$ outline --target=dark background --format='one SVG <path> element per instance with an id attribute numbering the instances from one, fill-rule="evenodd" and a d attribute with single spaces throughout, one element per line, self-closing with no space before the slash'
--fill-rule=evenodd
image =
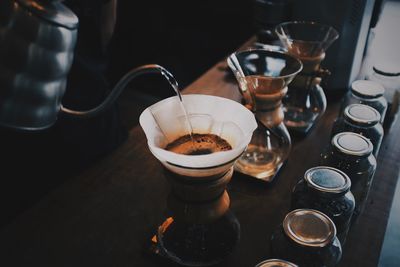
<path id="1" fill-rule="evenodd" d="M 113 0 L 65 0 L 64 3 L 76 13 L 80 21 L 73 65 L 68 78 L 67 89 L 62 101 L 64 106 L 74 109 L 85 110 L 95 107 L 103 101 L 120 78 L 131 69 L 144 64 L 159 64 L 168 69 L 175 77 L 183 89 L 216 63 L 224 59 L 257 32 L 253 10 L 256 0 L 206 0 L 200 1 L 118 0 L 115 29 L 109 43 L 103 48 L 100 31 L 103 20 L 102 7 Z M 60 115 L 55 125 L 46 131 L 35 133 L 20 133 L 0 128 L 0 146 L 2 150 L 3 185 L 0 189 L 0 207 L 3 212 L 0 216 L 0 224 L 5 223 L 21 211 L 34 204 L 46 193 L 70 177 L 88 168 L 94 163 L 110 154 L 126 140 L 130 129 L 138 124 L 139 115 L 149 105 L 174 94 L 172 89 L 161 75 L 152 74 L 140 77 L 132 81 L 111 109 L 95 118 L 79 120 L 64 117 Z"/>
<path id="2" fill-rule="evenodd" d="M 80 22 L 73 64 L 69 74 L 66 92 L 62 101 L 64 106 L 74 109 L 87 110 L 101 103 L 109 93 L 117 81 L 129 70 L 144 64 L 159 64 L 168 69 L 177 79 L 182 89 L 193 81 L 213 65 L 224 58 L 254 34 L 252 18 L 252 0 L 229 1 L 225 0 L 187 1 L 142 1 L 118 0 L 114 33 L 107 47 L 102 47 L 100 30 L 103 18 L 101 7 L 111 0 L 67 0 L 63 3 L 71 8 L 79 18 Z M 0 225 L 6 224 L 21 212 L 35 204 L 48 192 L 76 174 L 86 170 L 93 164 L 110 154 L 126 140 L 130 129 L 136 125 L 141 111 L 151 104 L 173 94 L 173 90 L 160 75 L 152 74 L 143 76 L 131 82 L 112 108 L 94 118 L 82 120 L 71 119 L 60 115 L 55 125 L 45 131 L 35 132 L 21 132 L 0 128 L 0 141 L 2 166 L 0 196 Z"/>
<path id="3" fill-rule="evenodd" d="M 254 33 L 252 18 L 252 0 L 243 0 L 229 1 L 225 0 L 183 1 L 139 1 L 120 0 L 118 7 L 118 17 L 114 36 L 110 48 L 111 63 L 110 68 L 110 77 L 114 81 L 131 68 L 142 64 L 157 63 L 167 68 L 175 76 L 182 88 L 186 86 L 208 69 L 235 49 Z M 147 93 L 163 97 L 170 95 L 172 91 L 168 92 L 159 88 L 148 89 Z M 136 86 L 134 90 L 141 90 L 140 86 Z M 151 79 L 146 79 L 151 83 Z"/>
<path id="4" fill-rule="evenodd" d="M 182 90 L 212 66 L 232 52 L 255 33 L 255 27 L 253 21 L 253 0 L 242 0 L 230 1 L 226 0 L 184 1 L 142 1 L 139 6 L 138 1 L 119 0 L 118 5 L 118 15 L 114 35 L 110 45 L 110 63 L 107 75 L 113 85 L 118 79 L 131 68 L 145 64 L 159 64 L 166 68 L 174 75 Z M 156 101 L 174 94 L 172 89 L 160 75 L 146 75 L 131 82 L 130 89 L 125 91 L 119 102 L 119 107 L 123 121 L 128 127 L 132 127 L 138 123 L 138 116 L 143 109 Z"/>

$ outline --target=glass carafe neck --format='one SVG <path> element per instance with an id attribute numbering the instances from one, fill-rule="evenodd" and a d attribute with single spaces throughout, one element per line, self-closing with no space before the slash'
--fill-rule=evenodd
<path id="1" fill-rule="evenodd" d="M 323 71 L 320 66 L 325 57 L 325 53 L 321 54 L 316 56 L 311 57 L 307 57 L 303 56 L 304 57 L 297 56 L 297 58 L 301 60 L 303 64 L 303 68 L 301 72 L 295 77 L 291 84 L 292 87 L 303 88 L 309 88 L 313 86 L 321 84 L 321 77 Z"/>
<path id="2" fill-rule="evenodd" d="M 258 121 L 262 123 L 265 127 L 270 128 L 276 127 L 282 123 L 284 119 L 284 113 L 281 105 L 280 103 L 278 107 L 277 105 L 274 109 L 257 111 L 256 110 L 255 115 Z"/>

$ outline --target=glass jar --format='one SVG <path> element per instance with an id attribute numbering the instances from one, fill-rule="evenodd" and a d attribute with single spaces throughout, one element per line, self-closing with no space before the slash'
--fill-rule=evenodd
<path id="1" fill-rule="evenodd" d="M 385 89 L 385 97 L 389 103 L 393 103 L 392 102 L 393 95 L 396 90 L 400 90 L 400 67 L 398 63 L 393 64 L 385 60 L 379 60 L 374 63 L 372 70 L 373 71 L 366 75 L 366 79 L 380 83 Z"/>
<path id="2" fill-rule="evenodd" d="M 355 199 L 355 209 L 352 218 L 352 222 L 363 212 L 373 178 L 376 168 L 376 160 L 372 153 L 373 146 L 369 139 L 359 134 L 350 132 L 342 132 L 337 134 L 333 137 L 330 145 L 325 149 L 321 155 L 321 159 L 320 164 L 326 166 L 330 166 L 338 169 L 347 174 L 351 181 L 351 191 Z"/>
<path id="3" fill-rule="evenodd" d="M 387 101 L 384 96 L 385 90 L 383 86 L 377 82 L 365 80 L 357 80 L 352 83 L 349 91 L 344 98 L 342 102 L 341 113 L 342 114 L 344 110 L 348 105 L 353 104 L 362 104 L 367 105 L 374 108 L 379 112 L 381 117 L 380 122 L 383 123 L 387 109 Z"/>
<path id="4" fill-rule="evenodd" d="M 304 176 L 295 186 L 292 193 L 291 202 L 291 209 L 308 208 L 318 210 L 327 215 L 335 224 L 337 231 L 337 236 L 343 246 L 350 224 L 355 205 L 354 195 L 350 192 L 351 182 L 348 176 L 343 172 L 335 168 L 323 166 L 319 166 L 307 170 Z"/>
<path id="5" fill-rule="evenodd" d="M 379 121 L 380 121 L 380 116 L 379 112 L 375 109 L 369 106 L 361 104 L 351 104 L 344 109 L 343 117 L 338 117 L 333 124 L 331 135 L 331 137 L 340 132 L 352 132 L 360 134 L 366 137 L 370 140 L 373 145 L 373 153 L 375 157 L 377 156 L 379 151 L 382 140 L 384 135 L 383 128 Z"/>
<path id="6" fill-rule="evenodd" d="M 367 75 L 366 79 L 380 83 L 385 89 L 385 93 L 384 96 L 388 102 L 388 108 L 386 114 L 386 118 L 384 122 L 384 128 L 389 131 L 393 123 L 397 118 L 397 112 L 399 108 L 400 92 L 400 66 L 396 63 L 392 63 L 388 60 L 378 59 L 373 65 L 372 72 Z"/>
<path id="7" fill-rule="evenodd" d="M 278 259 L 271 259 L 263 261 L 259 263 L 254 267 L 297 267 L 299 266 L 295 264 L 284 260 Z"/>
<path id="8" fill-rule="evenodd" d="M 336 236 L 336 228 L 332 220 L 326 215 L 320 211 L 309 209 L 298 209 L 288 213 L 283 222 L 274 232 L 271 239 L 271 251 L 273 257 L 283 258 L 301 266 L 334 266 L 341 260 L 342 251 L 340 242 Z"/>

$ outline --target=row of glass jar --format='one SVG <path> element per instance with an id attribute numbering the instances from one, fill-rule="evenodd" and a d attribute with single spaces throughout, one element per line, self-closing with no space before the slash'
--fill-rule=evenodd
<path id="1" fill-rule="evenodd" d="M 276 259 L 260 263 L 259 267 L 273 266 L 279 262 L 280 266 L 297 266 L 292 263 L 302 266 L 334 266 L 340 261 L 342 253 L 342 246 L 345 242 L 350 227 L 364 208 L 376 166 L 376 162 L 372 152 L 372 144 L 368 139 L 358 134 L 349 132 L 344 132 L 335 135 L 328 149 L 322 153 L 321 162 L 322 166 L 317 166 L 306 171 L 303 178 L 297 183 L 293 189 L 291 197 L 291 211 L 287 214 L 282 223 L 274 232 L 271 239 L 271 256 Z M 354 144 L 357 139 L 365 141 L 369 148 L 368 157 L 361 159 L 351 155 L 343 154 L 337 150 L 337 143 L 345 146 Z M 284 259 L 290 262 L 283 261 L 278 259 Z"/>
<path id="2" fill-rule="evenodd" d="M 271 238 L 271 254 L 273 258 L 280 259 L 284 259 L 290 262 L 283 262 L 280 266 L 297 266 L 289 264 L 297 264 L 301 266 L 335 266 L 340 261 L 342 254 L 342 245 L 345 241 L 355 207 L 355 199 L 350 190 L 352 184 L 350 178 L 344 172 L 332 167 L 324 166 L 317 166 L 306 171 L 304 176 L 295 186 L 292 192 L 291 201 L 291 211 L 285 217 L 282 223 L 275 230 Z M 268 261 L 259 266 L 274 266 Z"/>
<path id="3" fill-rule="evenodd" d="M 375 157 L 378 153 L 383 136 L 382 122 L 387 108 L 387 101 L 383 98 L 384 88 L 378 84 L 370 81 L 354 81 L 348 94 L 344 98 L 339 114 L 333 125 L 331 135 L 331 142 L 321 154 L 320 166 L 307 170 L 303 178 L 297 183 L 292 192 L 291 207 L 292 211 L 287 214 L 284 220 L 274 233 L 271 240 L 272 257 L 280 258 L 262 262 L 256 267 L 279 266 L 328 266 L 335 266 L 340 260 L 342 252 L 341 247 L 344 243 L 349 229 L 351 225 L 363 211 L 376 168 L 376 161 Z"/>
<path id="4" fill-rule="evenodd" d="M 385 90 L 383 86 L 373 81 L 365 80 L 357 80 L 353 82 L 349 91 L 343 100 L 338 118 L 334 123 L 332 130 L 332 135 L 333 135 L 339 132 L 348 131 L 358 133 L 368 138 L 373 143 L 373 153 L 375 157 L 378 155 L 381 143 L 384 135 L 383 124 L 388 106 L 387 101 L 384 97 Z"/>

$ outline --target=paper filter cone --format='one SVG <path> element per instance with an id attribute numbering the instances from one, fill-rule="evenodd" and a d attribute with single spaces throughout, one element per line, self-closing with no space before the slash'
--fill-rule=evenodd
<path id="1" fill-rule="evenodd" d="M 163 100 L 149 107 L 142 112 L 139 120 L 147 138 L 149 148 L 152 153 L 165 167 L 173 172 L 186 176 L 197 177 L 208 176 L 226 171 L 234 164 L 236 159 L 243 153 L 251 139 L 253 131 L 257 128 L 257 123 L 252 112 L 239 103 L 229 99 L 220 97 L 206 95 L 194 94 L 192 95 L 183 95 L 183 102 L 192 126 L 194 133 L 210 133 L 215 134 L 228 141 L 232 145 L 232 150 L 219 152 L 203 155 L 187 155 L 179 154 L 165 150 L 167 144 L 190 132 L 189 126 L 185 118 L 185 114 L 178 97 L 171 97 Z"/>

